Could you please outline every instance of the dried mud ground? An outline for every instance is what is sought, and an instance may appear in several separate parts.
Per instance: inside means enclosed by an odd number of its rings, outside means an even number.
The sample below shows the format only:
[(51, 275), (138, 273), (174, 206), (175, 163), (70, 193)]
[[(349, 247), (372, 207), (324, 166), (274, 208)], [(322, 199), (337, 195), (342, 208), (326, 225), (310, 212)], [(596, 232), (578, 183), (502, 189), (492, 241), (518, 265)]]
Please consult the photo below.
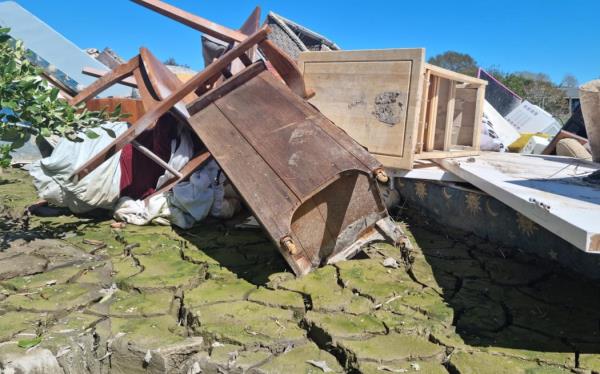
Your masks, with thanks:
[[(473, 236), (453, 232), (451, 240), (422, 224), (404, 225), (414, 248), (410, 251), (383, 244), (370, 247), (362, 257), (318, 270), (297, 280), (262, 232), (235, 229), (222, 224), (207, 224), (188, 231), (175, 231), (168, 227), (127, 227), (120, 231), (111, 230), (106, 220), (68, 216), (46, 218), (21, 216), (25, 206), (35, 200), (35, 192), (24, 172), (6, 169), (0, 179), (0, 195), (2, 208), (0, 266), (0, 369), (8, 372), (81, 373), (311, 373), (334, 372), (375, 373), (579, 373), (600, 372), (600, 286), (516, 250), (495, 247)], [(399, 268), (383, 267), (384, 259), (395, 258)]]

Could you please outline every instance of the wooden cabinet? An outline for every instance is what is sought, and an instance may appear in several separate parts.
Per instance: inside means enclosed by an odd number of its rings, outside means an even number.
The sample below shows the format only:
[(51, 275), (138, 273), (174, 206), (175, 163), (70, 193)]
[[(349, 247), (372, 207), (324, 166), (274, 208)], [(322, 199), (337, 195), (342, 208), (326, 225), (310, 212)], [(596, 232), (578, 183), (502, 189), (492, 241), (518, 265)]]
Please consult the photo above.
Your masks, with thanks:
[(485, 81), (436, 67), (425, 63), (425, 49), (391, 49), (387, 50), (308, 52), (300, 53), (299, 64), (308, 90), (314, 90), (315, 96), (310, 100), (319, 110), (377, 157), (384, 166), (391, 168), (410, 169), (415, 160), (445, 157), (450, 154), (461, 156), (478, 154), (479, 148), (479, 138)]

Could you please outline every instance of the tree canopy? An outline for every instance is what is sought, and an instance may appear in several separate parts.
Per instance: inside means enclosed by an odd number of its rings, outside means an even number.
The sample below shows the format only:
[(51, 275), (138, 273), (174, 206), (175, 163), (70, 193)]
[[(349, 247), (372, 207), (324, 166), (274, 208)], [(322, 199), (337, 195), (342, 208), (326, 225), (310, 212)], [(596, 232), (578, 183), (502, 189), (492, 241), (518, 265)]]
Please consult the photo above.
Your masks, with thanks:
[(431, 64), (460, 73), (472, 76), (477, 76), (478, 66), (476, 60), (472, 56), (454, 51), (447, 51), (432, 57), (427, 61)]

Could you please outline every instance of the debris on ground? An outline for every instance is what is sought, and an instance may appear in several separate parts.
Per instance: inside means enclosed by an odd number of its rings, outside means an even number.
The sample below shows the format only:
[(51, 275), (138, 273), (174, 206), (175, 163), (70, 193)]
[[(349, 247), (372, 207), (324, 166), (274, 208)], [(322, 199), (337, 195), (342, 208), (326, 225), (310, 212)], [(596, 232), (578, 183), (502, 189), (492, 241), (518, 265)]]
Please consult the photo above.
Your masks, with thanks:
[(379, 373), (467, 373), (600, 372), (600, 331), (594, 315), (600, 307), (600, 163), (600, 80), (580, 87), (581, 103), (565, 126), (545, 109), (517, 95), (484, 69), (466, 75), (428, 63), (425, 48), (343, 50), (324, 35), (271, 11), (261, 24), (261, 8), (256, 6), (240, 27), (229, 28), (158, 0), (132, 0), (143, 7), (201, 33), (205, 68), (198, 72), (160, 60), (147, 47), (126, 61), (109, 48), (81, 50), (14, 2), (0, 3), (0, 43), (14, 43), (38, 69), (32, 74), (50, 100), (58, 100), (73, 117), (98, 112), (99, 126), (56, 125), (37, 130), (32, 121), (20, 121), (13, 104), (1, 101), (2, 132), (0, 192), (0, 369), (10, 372), (168, 373)]

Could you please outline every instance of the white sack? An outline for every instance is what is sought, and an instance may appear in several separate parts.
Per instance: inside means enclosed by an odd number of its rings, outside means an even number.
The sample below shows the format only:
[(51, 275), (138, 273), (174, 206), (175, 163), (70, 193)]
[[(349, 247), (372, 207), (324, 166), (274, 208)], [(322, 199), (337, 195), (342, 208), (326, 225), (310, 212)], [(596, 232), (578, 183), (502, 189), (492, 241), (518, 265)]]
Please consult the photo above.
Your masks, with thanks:
[[(90, 139), (81, 134), (82, 142), (74, 142), (64, 139), (58, 142), (51, 156), (35, 162), (30, 169), (30, 174), (40, 197), (55, 205), (68, 208), (74, 213), (84, 213), (96, 208), (113, 209), (119, 198), (121, 171), (119, 166), (120, 152), (117, 153), (76, 184), (68, 181), (74, 171), (112, 142), (114, 139), (99, 129), (100, 136), (95, 139)], [(117, 123), (108, 123), (102, 126), (113, 130), (117, 136), (124, 132), (128, 125), (124, 122)]]

